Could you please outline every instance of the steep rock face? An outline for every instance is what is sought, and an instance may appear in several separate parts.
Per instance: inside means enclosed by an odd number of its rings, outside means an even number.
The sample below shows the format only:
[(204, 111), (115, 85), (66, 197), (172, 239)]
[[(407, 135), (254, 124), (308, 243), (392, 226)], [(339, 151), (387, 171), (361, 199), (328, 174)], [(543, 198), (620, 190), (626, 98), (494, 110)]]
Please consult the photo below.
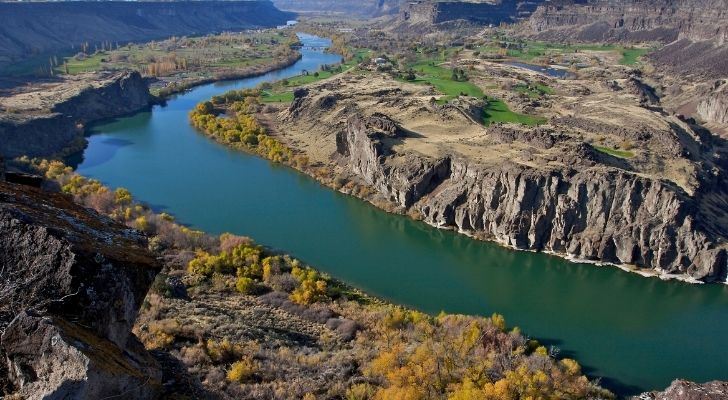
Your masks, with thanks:
[(24, 398), (100, 398), (122, 394), (136, 398), (155, 398), (160, 388), (161, 373), (158, 366), (131, 331), (142, 301), (160, 266), (153, 256), (146, 250), (145, 239), (136, 232), (75, 204), (64, 195), (47, 193), (33, 188), (0, 182), (0, 263), (4, 268), (0, 273), (4, 286), (0, 293), (0, 327), (2, 331), (0, 350), (7, 365), (10, 379)]
[(544, 37), (549, 36), (549, 31), (556, 35), (565, 31), (571, 33), (571, 39), (602, 41), (603, 40), (632, 40), (641, 41), (656, 40), (668, 42), (681, 38), (697, 41), (718, 38), (725, 40), (728, 36), (725, 22), (728, 18), (728, 2), (724, 0), (680, 0), (676, 1), (662, 0), (588, 0), (584, 1), (570, 0), (562, 0), (542, 4), (530, 17), (527, 25), (536, 33), (542, 33)]
[(70, 149), (80, 149), (85, 143), (82, 124), (105, 118), (116, 117), (148, 107), (153, 100), (146, 83), (138, 72), (124, 72), (101, 79), (98, 83), (92, 86), (74, 86), (58, 94), (61, 98), (52, 107), (50, 112), (41, 113), (33, 112), (26, 115), (4, 114), (0, 116), (0, 154), (9, 158), (25, 155), (32, 156), (49, 156)]
[(205, 1), (183, 2), (129, 2), (114, 1), (101, 3), (88, 2), (80, 3), (74, 2), (0, 3), (0, 13), (3, 17), (3, 23), (0, 29), (0, 65), (12, 63), (34, 54), (78, 47), (87, 41), (92, 45), (107, 41), (114, 42), (145, 41), (170, 37), (176, 35), (197, 35), (228, 30), (238, 30), (260, 27), (274, 27), (294, 18), (294, 14), (280, 11), (269, 1)]
[(556, 252), (581, 258), (623, 264), (634, 264), (664, 273), (688, 276), (697, 280), (712, 281), (725, 279), (727, 258), (725, 249), (717, 244), (707, 228), (694, 200), (673, 185), (604, 166), (584, 164), (579, 172), (569, 169), (536, 169), (517, 164), (487, 165), (471, 164), (459, 158), (434, 159), (413, 153), (396, 154), (392, 149), (393, 142), (371, 128), (366, 118), (355, 117), (337, 137), (337, 152), (350, 170), (387, 197), (403, 207), (417, 209), (426, 222), (437, 226), (454, 228), (521, 249)]
[(343, 14), (364, 17), (368, 17), (395, 14), (399, 11), (400, 0), (339, 0), (334, 2), (327, 0), (273, 0), (274, 5), (282, 10), (304, 13), (339, 14)]
[(716, 91), (707, 95), (703, 100), (699, 102), (697, 109), (698, 115), (705, 120), (721, 124), (728, 124), (728, 85), (725, 85), (722, 90)]
[(369, 184), (388, 197), (392, 201), (403, 207), (410, 207), (415, 201), (428, 193), (446, 178), (450, 172), (450, 158), (432, 159), (409, 154), (400, 157), (389, 151), (392, 141), (405, 134), (392, 120), (385, 116), (376, 114), (369, 117), (354, 116), (348, 120), (346, 130), (338, 133), (336, 138), (337, 150), (354, 173), (361, 177)]
[(699, 384), (683, 380), (675, 380), (665, 391), (645, 393), (634, 399), (651, 400), (719, 400), (728, 398), (728, 382), (715, 381)]
[(608, 41), (648, 42), (657, 41), (670, 44), (650, 54), (651, 59), (681, 74), (700, 74), (712, 77), (726, 76), (728, 69), (724, 61), (728, 55), (728, 0), (556, 0), (542, 4), (527, 21), (526, 28), (518, 33), (545, 40)]
[(466, 20), (477, 23), (498, 25), (502, 22), (512, 22), (527, 17), (543, 0), (524, 1), (514, 0), (504, 0), (485, 2), (451, 1), (436, 1), (421, 0), (405, 2), (401, 11), (401, 19), (414, 23), (424, 22), (429, 23), (439, 23), (457, 20)]

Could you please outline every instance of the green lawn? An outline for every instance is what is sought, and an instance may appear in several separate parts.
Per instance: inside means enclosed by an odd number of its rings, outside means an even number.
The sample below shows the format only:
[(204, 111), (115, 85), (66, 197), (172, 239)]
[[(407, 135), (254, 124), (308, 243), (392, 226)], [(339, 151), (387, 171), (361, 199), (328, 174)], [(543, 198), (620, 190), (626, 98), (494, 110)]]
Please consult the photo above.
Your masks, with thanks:
[(288, 91), (276, 93), (268, 91), (262, 91), (262, 97), (263, 101), (267, 103), (275, 103), (279, 102), (284, 103), (292, 102), (294, 97), (292, 91)]
[(329, 78), (342, 72), (350, 70), (361, 62), (371, 57), (371, 50), (367, 49), (360, 49), (355, 52), (353, 58), (342, 64), (333, 67), (327, 71), (320, 70), (318, 71), (310, 71), (306, 74), (299, 75), (276, 82), (271, 90), (263, 91), (263, 101), (268, 103), (277, 102), (291, 102), (293, 99), (293, 92), (289, 89), (309, 84), (325, 79)]
[(489, 98), (487, 101), (487, 105), (484, 110), (484, 119), (483, 121), (486, 126), (494, 122), (511, 123), (518, 123), (530, 126), (535, 126), (546, 123), (546, 119), (542, 117), (536, 117), (518, 113), (511, 111), (505, 102), (501, 100)]
[(430, 60), (418, 62), (409, 66), (414, 70), (417, 77), (413, 82), (415, 83), (428, 84), (432, 85), (445, 95), (451, 98), (464, 94), (468, 96), (476, 97), (480, 98), (484, 96), (482, 89), (476, 85), (468, 81), (456, 81), (452, 80), (452, 70), (437, 65), (436, 61)]
[[(640, 48), (626, 48), (622, 46), (607, 44), (567, 44), (533, 41), (527, 41), (523, 42), (506, 42), (512, 47), (507, 50), (507, 56), (524, 61), (532, 61), (537, 58), (549, 55), (566, 54), (581, 51), (592, 51), (619, 52), (623, 58), (619, 62), (624, 65), (635, 65), (640, 57), (650, 52), (652, 49)], [(500, 48), (495, 44), (490, 44), (477, 47), (475, 50), (485, 53), (495, 54), (499, 52)]]
[(527, 95), (532, 98), (538, 98), (544, 95), (550, 94), (554, 94), (555, 92), (551, 87), (541, 84), (537, 83), (532, 85), (522, 84), (515, 85), (513, 88), (516, 92), (528, 94)]
[(631, 49), (626, 49), (622, 50), (622, 59), (620, 60), (620, 64), (625, 65), (632, 65), (636, 64), (639, 58), (651, 51), (650, 49), (636, 48)]
[(634, 153), (629, 151), (613, 149), (608, 147), (600, 146), (596, 145), (592, 145), (593, 148), (598, 151), (606, 154), (621, 158), (630, 158), (634, 157)]

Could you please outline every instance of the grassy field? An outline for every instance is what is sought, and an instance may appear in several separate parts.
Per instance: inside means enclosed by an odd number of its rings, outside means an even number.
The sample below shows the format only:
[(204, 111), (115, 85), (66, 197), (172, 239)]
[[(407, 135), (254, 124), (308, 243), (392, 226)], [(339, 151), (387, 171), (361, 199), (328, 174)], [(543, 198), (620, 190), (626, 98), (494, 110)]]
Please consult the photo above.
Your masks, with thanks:
[(156, 41), (140, 44), (129, 44), (121, 46), (117, 44), (106, 43), (85, 52), (79, 52), (73, 56), (63, 57), (54, 69), (57, 74), (67, 73), (74, 74), (104, 70), (136, 70), (148, 75), (164, 76), (182, 72), (238, 69), (271, 63), (282, 54), (291, 51), (291, 46), (298, 40), (289, 34), (279, 31), (270, 30), (253, 33), (227, 33), (213, 36), (172, 38), (161, 41)]
[(471, 82), (465, 81), (456, 81), (452, 79), (452, 70), (436, 65), (436, 61), (424, 61), (413, 64), (410, 67), (414, 70), (417, 77), (412, 83), (429, 84), (435, 87), (439, 91), (449, 98), (453, 98), (459, 95), (464, 95), (481, 98), (484, 94), (481, 88)]
[[(622, 57), (619, 64), (628, 65), (633, 65), (637, 63), (640, 57), (650, 52), (652, 49), (642, 48), (628, 48), (621, 46), (605, 44), (568, 44), (544, 42), (533, 41), (517, 42), (512, 42), (504, 41), (510, 48), (505, 52), (507, 56), (513, 58), (528, 62), (540, 57), (573, 53), (583, 51), (618, 52)], [(498, 54), (503, 51), (497, 44), (488, 44), (477, 47), (474, 49), (484, 54)]]
[(551, 87), (538, 83), (530, 85), (522, 84), (516, 85), (512, 88), (517, 92), (527, 94), (531, 98), (535, 99), (540, 97), (544, 95), (554, 94), (555, 92)]
[(488, 98), (486, 106), (484, 110), (484, 118), (483, 122), (486, 126), (492, 123), (502, 122), (503, 123), (517, 123), (529, 126), (536, 126), (545, 123), (546, 119), (542, 117), (536, 117), (518, 113), (511, 111), (505, 102), (498, 99)]
[(620, 158), (630, 158), (634, 157), (634, 153), (629, 151), (613, 149), (608, 147), (600, 146), (596, 145), (592, 145), (593, 148), (598, 151), (603, 153)]
[(358, 49), (351, 59), (337, 66), (333, 66), (328, 70), (310, 71), (306, 74), (298, 75), (275, 83), (272, 89), (262, 91), (262, 100), (269, 103), (278, 102), (291, 102), (293, 99), (293, 93), (291, 89), (319, 81), (349, 70), (356, 66), (361, 62), (371, 57), (371, 50), (367, 49)]

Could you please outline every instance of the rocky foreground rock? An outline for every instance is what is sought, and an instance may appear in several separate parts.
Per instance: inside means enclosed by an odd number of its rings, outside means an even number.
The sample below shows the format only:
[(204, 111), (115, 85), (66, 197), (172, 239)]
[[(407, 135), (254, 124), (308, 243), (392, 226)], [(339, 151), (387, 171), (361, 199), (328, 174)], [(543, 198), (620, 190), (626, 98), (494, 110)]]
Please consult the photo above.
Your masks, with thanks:
[(661, 392), (653, 392), (645, 393), (633, 399), (638, 400), (722, 400), (728, 398), (728, 382), (716, 381), (708, 382), (703, 384), (699, 384), (683, 380), (675, 380), (667, 389)]
[(0, 291), (0, 352), (9, 380), (22, 398), (35, 399), (86, 399), (119, 398), (152, 399), (160, 393), (162, 374), (159, 366), (131, 331), (139, 309), (150, 285), (161, 266), (146, 248), (146, 241), (139, 233), (73, 203), (69, 197), (25, 186), (0, 182), (0, 277), (2, 284)]

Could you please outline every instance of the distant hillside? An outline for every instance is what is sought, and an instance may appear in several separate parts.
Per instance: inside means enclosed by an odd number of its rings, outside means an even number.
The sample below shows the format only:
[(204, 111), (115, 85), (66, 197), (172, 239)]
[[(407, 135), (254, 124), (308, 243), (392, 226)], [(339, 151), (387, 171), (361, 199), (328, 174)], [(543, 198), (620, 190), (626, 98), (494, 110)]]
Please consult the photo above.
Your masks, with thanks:
[(465, 1), (411, 0), (402, 3), (400, 16), (402, 20), (412, 23), (422, 23), (433, 24), (458, 20), (464, 20), (479, 24), (496, 25), (504, 22), (509, 23), (517, 21), (527, 17), (545, 0), (494, 0), (490, 1), (480, 0)]
[(592, 41), (596, 42), (611, 41), (644, 42), (654, 41), (670, 44), (651, 54), (652, 59), (682, 74), (697, 73), (712, 77), (725, 77), (728, 73), (728, 19), (728, 0), (553, 0), (542, 5), (534, 12), (520, 33), (539, 39), (549, 40)]
[(201, 1), (179, 2), (127, 2), (123, 1), (91, 2), (82, 1), (70, 2), (0, 3), (0, 15), (2, 19), (0, 26), (0, 67), (38, 54), (80, 47), (82, 43), (88, 42), (91, 48), (102, 42), (146, 41), (174, 36), (202, 34), (227, 30), (237, 30), (260, 27), (272, 27), (283, 24), (296, 15), (278, 9), (268, 0), (254, 1)]
[(392, 14), (396, 14), (399, 10), (400, 0), (273, 0), (274, 4), (280, 9), (302, 13), (317, 13), (363, 17), (368, 17)]

